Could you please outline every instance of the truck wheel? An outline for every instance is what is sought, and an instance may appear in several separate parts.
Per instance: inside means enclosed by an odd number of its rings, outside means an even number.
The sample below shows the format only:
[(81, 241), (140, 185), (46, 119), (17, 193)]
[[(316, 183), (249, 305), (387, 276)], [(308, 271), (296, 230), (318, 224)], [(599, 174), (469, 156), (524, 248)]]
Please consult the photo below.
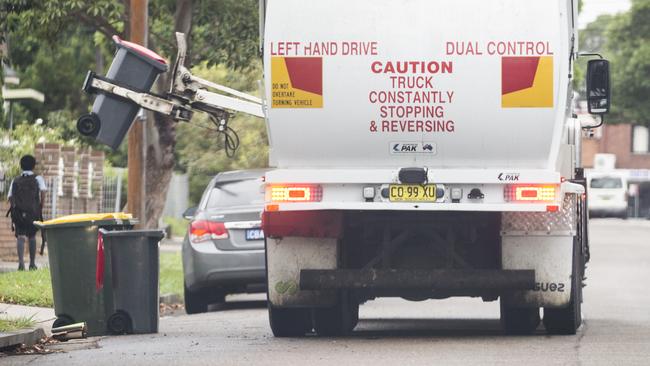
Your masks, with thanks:
[(578, 240), (574, 240), (573, 268), (572, 273), (570, 302), (568, 306), (564, 308), (545, 308), (543, 322), (548, 333), (556, 335), (575, 335), (582, 322), (581, 308), (582, 294), (583, 262), (580, 247)]
[(207, 312), (208, 305), (208, 301), (205, 295), (201, 292), (197, 292), (191, 291), (184, 285), (184, 301), (185, 309), (187, 314), (195, 314)]
[(502, 326), (505, 333), (511, 335), (528, 335), (533, 333), (539, 325), (540, 321), (539, 308), (524, 308), (510, 307), (504, 304), (503, 299), (502, 298), (500, 305), (500, 317)]
[(268, 302), (268, 310), (270, 326), (275, 337), (301, 337), (312, 330), (311, 314), (309, 308), (275, 308)]
[(317, 334), (321, 336), (341, 336), (349, 334), (357, 324), (359, 319), (359, 302), (345, 294), (339, 297), (339, 301), (335, 306), (324, 308), (314, 308), (314, 328)]

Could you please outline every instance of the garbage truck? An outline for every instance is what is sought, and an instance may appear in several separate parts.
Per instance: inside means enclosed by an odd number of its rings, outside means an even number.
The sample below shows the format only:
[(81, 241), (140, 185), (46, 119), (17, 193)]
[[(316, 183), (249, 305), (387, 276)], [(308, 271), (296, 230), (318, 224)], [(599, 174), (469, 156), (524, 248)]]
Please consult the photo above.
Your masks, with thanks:
[(582, 322), (581, 307), (586, 263), (589, 259), (585, 179), (580, 159), (582, 127), (573, 112), (573, 67), (579, 55), (596, 58), (589, 61), (587, 98), (591, 112), (602, 116), (609, 108), (609, 78), (607, 61), (578, 53), (577, 0), (493, 0), (327, 1), (267, 0), (262, 8), (264, 71), (271, 165), (278, 168), (266, 174), (266, 204), (262, 219), (266, 242), (270, 326), (276, 336), (300, 336), (312, 330), (321, 335), (341, 335), (353, 330), (358, 320), (359, 304), (380, 297), (399, 297), (413, 301), (465, 296), (500, 302), (502, 328), (509, 334), (530, 334), (539, 327), (543, 307), (543, 325), (549, 334), (574, 334)]
[[(128, 85), (128, 81), (88, 74), (84, 89), (188, 121), (196, 111), (209, 113), (220, 131), (229, 133), (228, 117), (236, 111), (263, 117), (268, 130), (270, 167), (262, 188), (266, 193), (262, 222), (266, 244), (268, 315), (274, 336), (295, 338), (312, 332), (327, 336), (345, 335), (357, 325), (360, 304), (381, 297), (397, 297), (415, 301), (463, 296), (500, 302), (501, 322), (507, 334), (531, 334), (542, 324), (549, 334), (575, 334), (581, 323), (582, 291), (589, 254), (586, 185), (581, 162), (581, 130), (595, 126), (582, 126), (574, 114), (573, 68), (578, 57), (588, 57), (586, 98), (590, 112), (603, 118), (610, 105), (609, 63), (598, 55), (578, 53), (577, 0), (377, 0), (343, 1), (260, 0), (260, 46), (264, 65), (264, 97), (257, 98), (194, 76), (184, 65), (186, 48), (183, 34), (176, 34), (180, 49), (172, 70), (172, 83), (166, 96), (150, 93), (147, 86)], [(81, 117), (78, 130), (92, 136), (119, 136), (110, 130), (124, 130), (131, 122), (127, 117), (93, 115)], [(141, 47), (120, 41), (119, 50), (148, 59), (139, 66), (153, 73), (161, 72), (160, 57)], [(129, 63), (120, 60), (115, 72)], [(96, 104), (92, 111), (105, 110)], [(105, 143), (118, 144), (114, 137)]]

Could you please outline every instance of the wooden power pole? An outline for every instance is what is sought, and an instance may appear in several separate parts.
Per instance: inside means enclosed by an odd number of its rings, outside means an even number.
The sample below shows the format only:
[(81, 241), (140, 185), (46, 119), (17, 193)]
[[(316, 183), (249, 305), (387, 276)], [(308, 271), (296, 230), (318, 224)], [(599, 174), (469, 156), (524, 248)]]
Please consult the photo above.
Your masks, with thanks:
[[(127, 203), (127, 211), (140, 220), (140, 227), (144, 226), (146, 222), (146, 185), (145, 164), (146, 160), (145, 119), (143, 115), (139, 114), (129, 131), (128, 140), (128, 180)], [(130, 41), (147, 47), (148, 15), (148, 0), (130, 0), (129, 19)]]

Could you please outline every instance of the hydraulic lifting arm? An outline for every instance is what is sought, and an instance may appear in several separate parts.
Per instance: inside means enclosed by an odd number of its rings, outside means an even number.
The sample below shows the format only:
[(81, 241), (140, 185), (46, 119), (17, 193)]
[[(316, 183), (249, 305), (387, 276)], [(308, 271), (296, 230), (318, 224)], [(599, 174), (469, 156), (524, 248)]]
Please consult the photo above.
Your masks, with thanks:
[[(93, 71), (88, 72), (82, 89), (88, 93), (95, 93), (118, 97), (145, 109), (169, 116), (178, 121), (190, 121), (195, 111), (209, 114), (220, 132), (228, 130), (227, 123), (231, 112), (241, 112), (263, 118), (264, 114), (263, 102), (260, 98), (208, 81), (193, 75), (184, 65), (187, 51), (186, 39), (184, 33), (176, 33), (178, 52), (172, 72), (172, 76), (170, 86), (166, 95), (157, 95), (147, 90), (138, 90), (122, 83), (96, 75)], [(99, 121), (90, 115), (80, 117), (77, 127), (80, 133), (86, 136), (92, 136), (96, 134), (99, 128)]]

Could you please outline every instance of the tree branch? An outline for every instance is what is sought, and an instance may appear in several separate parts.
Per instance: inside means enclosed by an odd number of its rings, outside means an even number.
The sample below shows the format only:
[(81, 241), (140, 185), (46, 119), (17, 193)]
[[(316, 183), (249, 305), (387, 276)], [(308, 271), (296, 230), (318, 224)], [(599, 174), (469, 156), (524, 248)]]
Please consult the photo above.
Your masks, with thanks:
[(109, 22), (104, 18), (96, 16), (91, 16), (87, 14), (79, 11), (73, 13), (73, 15), (77, 17), (84, 23), (94, 28), (99, 31), (105, 35), (110, 39), (113, 35), (117, 35), (124, 39), (124, 33), (120, 32)]

